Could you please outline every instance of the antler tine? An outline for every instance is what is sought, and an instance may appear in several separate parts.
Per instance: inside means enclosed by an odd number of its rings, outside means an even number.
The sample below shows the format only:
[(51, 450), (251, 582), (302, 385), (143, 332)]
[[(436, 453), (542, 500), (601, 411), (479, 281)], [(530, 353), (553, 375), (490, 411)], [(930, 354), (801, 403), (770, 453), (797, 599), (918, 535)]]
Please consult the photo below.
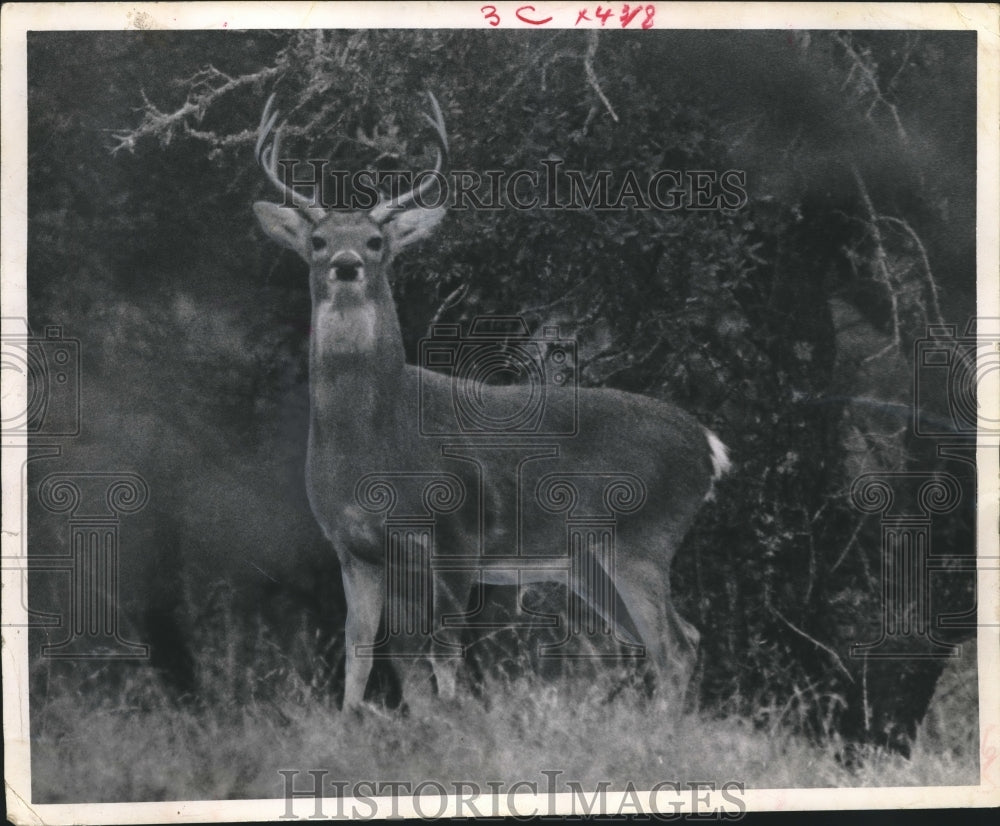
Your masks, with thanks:
[[(449, 151), (447, 136), (443, 115), (440, 107), (432, 92), (427, 91), (427, 95), (430, 101), (434, 117), (424, 112), (423, 117), (434, 129), (437, 140), (437, 154), (434, 171), (440, 173), (447, 162)], [(416, 198), (423, 195), (432, 184), (432, 176), (422, 181), (418, 187), (400, 195), (396, 201), (382, 201), (368, 214), (377, 223), (381, 223), (388, 219), (393, 212), (408, 209)]]
[[(266, 103), (258, 130), (258, 136), (255, 147), (255, 155), (268, 180), (284, 195), (305, 212), (314, 222), (319, 220), (326, 214), (315, 200), (304, 197), (284, 182), (278, 174), (277, 163), (279, 156), (281, 139), (285, 124), (284, 122), (274, 131), (274, 127), (280, 115), (278, 110), (271, 111), (277, 94), (272, 93)], [(266, 144), (271, 137), (271, 145)]]
[(449, 148), (445, 126), (442, 112), (437, 100), (433, 93), (428, 90), (426, 93), (432, 106), (434, 115), (433, 119), (427, 112), (423, 113), (424, 118), (435, 130), (439, 139), (438, 156), (436, 167), (436, 171), (440, 172), (442, 163), (447, 164), (449, 152)]
[(276, 111), (272, 113), (271, 109), (277, 94), (272, 93), (267, 100), (258, 129), (258, 135), (255, 147), (255, 155), (259, 162), (261, 162), (263, 149), (266, 141), (271, 132), (280, 113)]

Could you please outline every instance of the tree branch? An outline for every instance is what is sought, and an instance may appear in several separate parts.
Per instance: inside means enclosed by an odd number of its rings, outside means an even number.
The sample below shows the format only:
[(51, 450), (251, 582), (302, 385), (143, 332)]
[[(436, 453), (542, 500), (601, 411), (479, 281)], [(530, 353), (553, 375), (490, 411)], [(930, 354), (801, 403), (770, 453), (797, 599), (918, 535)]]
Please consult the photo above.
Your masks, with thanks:
[(596, 54), (598, 43), (598, 34), (597, 30), (591, 30), (589, 36), (587, 51), (584, 60), (584, 66), (587, 77), (590, 84), (606, 108), (613, 120), (618, 124), (619, 118), (600, 86), (593, 65), (593, 60)]

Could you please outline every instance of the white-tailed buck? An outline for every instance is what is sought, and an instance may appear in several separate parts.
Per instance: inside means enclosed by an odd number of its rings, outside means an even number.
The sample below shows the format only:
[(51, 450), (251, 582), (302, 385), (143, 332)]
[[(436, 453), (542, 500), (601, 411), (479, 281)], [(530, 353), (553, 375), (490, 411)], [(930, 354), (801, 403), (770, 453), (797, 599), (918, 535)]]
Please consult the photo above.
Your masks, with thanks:
[[(550, 330), (531, 340), (507, 318), (494, 330), (485, 318), (464, 339), (456, 326), (423, 343), (422, 355), (433, 370), (407, 364), (388, 273), (395, 256), (407, 246), (428, 236), (444, 216), (444, 208), (424, 209), (421, 186), (367, 211), (328, 211), (285, 184), (277, 173), (280, 133), (269, 101), (262, 118), (257, 146), (259, 162), (288, 205), (259, 202), (253, 206), (265, 234), (299, 255), (309, 266), (312, 303), (310, 345), (310, 424), (306, 478), (311, 509), (339, 557), (347, 601), (345, 707), (362, 704), (373, 656), (388, 655), (401, 662), (430, 659), (439, 695), (454, 693), (457, 646), (451, 636), (476, 619), (468, 604), (480, 585), (562, 581), (575, 591), (573, 631), (593, 631), (595, 622), (631, 651), (646, 654), (660, 677), (683, 688), (691, 672), (700, 635), (674, 610), (669, 583), (670, 562), (695, 514), (729, 464), (723, 443), (685, 412), (669, 404), (617, 390), (576, 388), (571, 347)], [(437, 173), (448, 154), (441, 109), (431, 95), (438, 152)], [(564, 644), (548, 646), (550, 656), (586, 656), (568, 632)], [(535, 380), (499, 386), (477, 380), (498, 373), (508, 378), (516, 372)]]

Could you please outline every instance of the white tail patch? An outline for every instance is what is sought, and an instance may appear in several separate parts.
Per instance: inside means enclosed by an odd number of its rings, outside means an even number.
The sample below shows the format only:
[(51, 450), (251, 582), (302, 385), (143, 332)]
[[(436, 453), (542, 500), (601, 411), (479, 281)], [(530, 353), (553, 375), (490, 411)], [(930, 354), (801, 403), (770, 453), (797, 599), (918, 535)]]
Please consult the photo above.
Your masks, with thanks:
[(703, 428), (710, 448), (713, 474), (709, 490), (705, 498), (706, 502), (714, 499), (714, 483), (729, 471), (732, 465), (727, 448), (713, 431)]

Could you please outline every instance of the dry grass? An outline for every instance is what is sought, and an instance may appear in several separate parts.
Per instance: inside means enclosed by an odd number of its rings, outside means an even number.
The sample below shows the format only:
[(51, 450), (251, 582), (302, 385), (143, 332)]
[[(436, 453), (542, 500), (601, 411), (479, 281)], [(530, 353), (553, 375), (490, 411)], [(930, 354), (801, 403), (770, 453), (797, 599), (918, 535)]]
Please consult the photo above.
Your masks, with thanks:
[(562, 771), (558, 782), (575, 781), (587, 790), (606, 780), (619, 790), (630, 779), (638, 788), (666, 780), (741, 781), (749, 788), (939, 785), (978, 783), (976, 730), (967, 726), (962, 738), (951, 728), (948, 743), (931, 731), (919, 736), (910, 759), (872, 748), (858, 749), (848, 767), (836, 736), (818, 744), (780, 729), (765, 731), (738, 717), (719, 719), (696, 713), (679, 714), (654, 706), (640, 693), (625, 693), (610, 703), (595, 684), (542, 684), (529, 679), (489, 684), (481, 699), (468, 695), (450, 702), (432, 700), (400, 712), (342, 713), (329, 700), (290, 677), (287, 695), (279, 700), (180, 706), (169, 701), (146, 673), (137, 670), (114, 702), (97, 702), (80, 692), (49, 692), (48, 700), (33, 706), (33, 797), (36, 802), (94, 802), (187, 799), (281, 798), (284, 787), (279, 770), (327, 770), (327, 781), (394, 780), (453, 782), (535, 781), (545, 789), (544, 771)]

